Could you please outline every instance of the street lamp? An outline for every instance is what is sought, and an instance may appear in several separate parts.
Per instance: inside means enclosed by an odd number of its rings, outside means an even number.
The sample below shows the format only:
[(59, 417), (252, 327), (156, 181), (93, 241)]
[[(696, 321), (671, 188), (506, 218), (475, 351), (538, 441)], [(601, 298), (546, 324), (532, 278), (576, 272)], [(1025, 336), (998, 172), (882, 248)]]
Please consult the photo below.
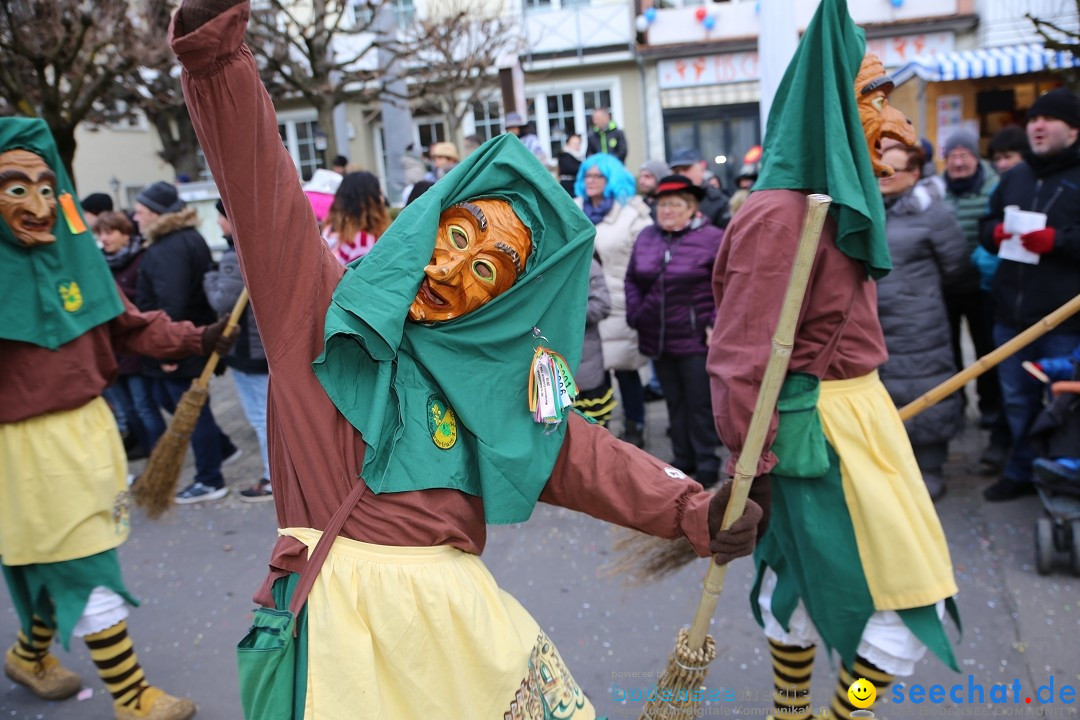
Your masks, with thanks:
[(120, 197), (121, 181), (114, 174), (109, 181), (110, 189), (111, 187), (115, 207), (120, 208), (124, 207)]

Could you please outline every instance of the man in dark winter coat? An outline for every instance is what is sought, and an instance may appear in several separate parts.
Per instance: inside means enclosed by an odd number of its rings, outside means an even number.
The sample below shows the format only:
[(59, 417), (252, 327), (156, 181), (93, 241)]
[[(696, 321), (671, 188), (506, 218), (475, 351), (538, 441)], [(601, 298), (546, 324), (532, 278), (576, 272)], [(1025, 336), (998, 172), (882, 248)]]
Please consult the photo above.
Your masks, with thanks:
[(587, 156), (602, 153), (606, 153), (614, 156), (624, 163), (627, 155), (627, 145), (625, 135), (612, 119), (610, 113), (607, 109), (599, 108), (593, 111), (592, 122), (587, 141)]
[[(252, 309), (248, 305), (240, 319), (236, 343), (224, 362), (232, 371), (231, 375), (246, 417), (258, 440), (263, 467), (261, 479), (239, 493), (242, 502), (273, 501), (269, 466), (266, 425), (266, 414), (269, 372), (265, 350), (260, 337)], [(202, 281), (210, 306), (220, 315), (228, 315), (245, 288), (233, 239), (233, 230), (222, 201), (217, 200), (219, 226), (229, 246), (220, 259), (218, 269), (207, 273)]]
[[(164, 310), (173, 321), (188, 320), (198, 325), (213, 323), (216, 318), (203, 289), (203, 277), (211, 266), (210, 249), (197, 229), (198, 215), (180, 199), (176, 187), (166, 182), (157, 182), (138, 193), (135, 204), (135, 219), (146, 239), (147, 247), (138, 272), (136, 303), (141, 311)], [(198, 419), (191, 438), (196, 464), (195, 480), (177, 494), (177, 503), (185, 504), (221, 498), (228, 492), (220, 469), (224, 458), (234, 457), (238, 450), (219, 428), (207, 402)], [(164, 363), (147, 359), (145, 369), (146, 375), (154, 379), (154, 396), (161, 407), (172, 413), (193, 379), (199, 376), (205, 364), (205, 357), (190, 356), (175, 363)]]
[[(1003, 175), (990, 200), (990, 213), (981, 223), (981, 241), (988, 251), (997, 252), (1003, 241), (1010, 238), (1003, 225), (1005, 207), (1010, 206), (1047, 215), (1045, 228), (1018, 236), (1024, 248), (1038, 257), (1033, 264), (1003, 257), (994, 279), (993, 297), (995, 308), (994, 341), (1000, 346), (1080, 292), (1080, 98), (1063, 87), (1040, 96), (1030, 108), (1026, 128), (1032, 151), (1025, 154), (1025, 161)], [(1027, 375), (1020, 364), (1024, 361), (1069, 354), (1080, 342), (1080, 317), (1072, 317), (999, 365), (1005, 410), (1013, 440), (1013, 450), (1001, 478), (983, 492), (988, 501), (1005, 501), (1034, 491), (1031, 482), (1034, 453), (1026, 435), (1042, 407), (1042, 388)]]
[(706, 163), (700, 152), (694, 148), (684, 148), (675, 151), (668, 164), (672, 172), (689, 178), (698, 186), (704, 189), (704, 196), (701, 201), (699, 211), (702, 216), (718, 228), (725, 229), (730, 219), (730, 205), (728, 196), (722, 191), (705, 183)]

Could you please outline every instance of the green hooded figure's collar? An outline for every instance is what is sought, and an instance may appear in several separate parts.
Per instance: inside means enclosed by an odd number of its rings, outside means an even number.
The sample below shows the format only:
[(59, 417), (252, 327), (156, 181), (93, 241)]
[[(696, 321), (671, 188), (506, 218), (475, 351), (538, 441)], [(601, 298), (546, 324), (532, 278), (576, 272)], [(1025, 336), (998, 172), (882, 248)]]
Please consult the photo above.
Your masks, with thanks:
[[(528, 383), (535, 348), (540, 344), (564, 355), (573, 370), (578, 364), (582, 347), (594, 226), (528, 150), (513, 135), (503, 135), (484, 144), (401, 213), (370, 253), (350, 266), (338, 287), (326, 317), (324, 350), (312, 368), (336, 407), (362, 435), (368, 447), (362, 475), (374, 493), (450, 487), (483, 498), (486, 520), (495, 524), (526, 521), (548, 479), (565, 436), (565, 423), (554, 427), (537, 424), (529, 410)], [(483, 197), (507, 199), (532, 236), (532, 250), (524, 272), (511, 288), (482, 307), (452, 321), (430, 325), (413, 324), (406, 317), (433, 254), (440, 213), (457, 202)]]
[(753, 190), (789, 189), (828, 194), (834, 199), (830, 210), (837, 222), (836, 246), (846, 255), (865, 264), (869, 275), (877, 280), (893, 268), (885, 237), (885, 211), (878, 183), (874, 174), (857, 106), (854, 82), (865, 53), (865, 32), (854, 24), (848, 13), (846, 0), (822, 0), (788, 67), (771, 106), (763, 152), (763, 168)]
[[(64, 211), (58, 202), (56, 223), (52, 230), (56, 240), (53, 244), (30, 247), (22, 246), (6, 222), (0, 221), (0, 338), (34, 344), (53, 350), (122, 313), (123, 306), (111, 273), (89, 229), (78, 233), (72, 232)], [(80, 213), (72, 184), (59, 157), (56, 144), (44, 120), (26, 118), (2, 118), (0, 122), (0, 153), (16, 150), (26, 150), (39, 155), (56, 175), (56, 194), (58, 198), (67, 193), (70, 212)], [(80, 214), (77, 219), (85, 226)]]

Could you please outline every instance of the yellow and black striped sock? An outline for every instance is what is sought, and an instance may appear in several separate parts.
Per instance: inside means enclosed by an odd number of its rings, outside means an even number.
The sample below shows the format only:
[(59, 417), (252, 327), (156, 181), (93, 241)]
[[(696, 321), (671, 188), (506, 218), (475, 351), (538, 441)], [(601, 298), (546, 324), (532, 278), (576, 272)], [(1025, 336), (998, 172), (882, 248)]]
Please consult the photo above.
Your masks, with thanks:
[(832, 717), (836, 720), (851, 720), (851, 713), (857, 709), (850, 702), (848, 695), (849, 688), (858, 678), (864, 678), (874, 685), (878, 696), (893, 682), (894, 677), (878, 668), (862, 657), (857, 656), (853, 668), (850, 672), (846, 666), (842, 664), (834, 696), (831, 703)]
[(126, 621), (121, 622), (99, 633), (87, 635), (84, 639), (90, 651), (91, 657), (96, 666), (101, 677), (117, 705), (131, 705), (148, 685), (127, 632)]
[(811, 708), (810, 687), (816, 646), (802, 647), (783, 645), (769, 638), (774, 678), (773, 704), (775, 709), (773, 715), (777, 720), (810, 719)]
[(38, 616), (34, 616), (32, 622), (32, 633), (29, 639), (21, 628), (17, 634), (17, 643), (13, 649), (16, 656), (21, 659), (30, 662), (40, 661), (48, 653), (56, 631), (46, 626)]

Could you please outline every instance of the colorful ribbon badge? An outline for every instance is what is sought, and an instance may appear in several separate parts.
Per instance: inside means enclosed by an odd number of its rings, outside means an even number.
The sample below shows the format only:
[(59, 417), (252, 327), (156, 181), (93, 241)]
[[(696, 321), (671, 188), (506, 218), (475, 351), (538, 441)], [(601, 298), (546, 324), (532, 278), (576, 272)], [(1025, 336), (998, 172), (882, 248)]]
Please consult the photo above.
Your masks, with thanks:
[(536, 349), (531, 366), (529, 382), (529, 408), (537, 423), (556, 426), (564, 420), (578, 393), (578, 389), (565, 359), (561, 354), (541, 346)]

